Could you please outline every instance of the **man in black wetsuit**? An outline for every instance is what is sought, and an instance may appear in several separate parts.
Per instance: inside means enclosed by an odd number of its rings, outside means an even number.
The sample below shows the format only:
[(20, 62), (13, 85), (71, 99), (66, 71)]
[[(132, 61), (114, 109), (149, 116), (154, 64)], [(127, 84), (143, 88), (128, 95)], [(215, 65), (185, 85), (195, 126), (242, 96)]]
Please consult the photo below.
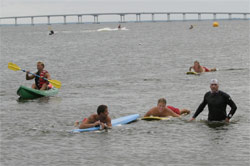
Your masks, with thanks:
[[(206, 105), (208, 105), (209, 114), (208, 115), (208, 121), (221, 121), (226, 120), (224, 121), (228, 122), (235, 112), (237, 108), (235, 104), (229, 95), (222, 91), (218, 90), (219, 89), (218, 80), (214, 79), (212, 79), (210, 83), (210, 85), (211, 91), (210, 91), (205, 94), (203, 102), (200, 104), (192, 118), (189, 120), (191, 121), (193, 120), (202, 112)], [(231, 109), (228, 115), (227, 116), (226, 108), (228, 104), (231, 108)]]

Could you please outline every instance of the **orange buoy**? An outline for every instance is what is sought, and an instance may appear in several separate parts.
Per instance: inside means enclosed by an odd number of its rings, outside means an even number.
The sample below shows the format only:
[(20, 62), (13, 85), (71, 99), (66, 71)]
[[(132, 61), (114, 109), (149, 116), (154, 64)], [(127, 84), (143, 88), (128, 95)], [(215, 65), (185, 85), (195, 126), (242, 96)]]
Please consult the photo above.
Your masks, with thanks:
[(213, 27), (218, 27), (219, 25), (219, 23), (217, 22), (213, 22)]

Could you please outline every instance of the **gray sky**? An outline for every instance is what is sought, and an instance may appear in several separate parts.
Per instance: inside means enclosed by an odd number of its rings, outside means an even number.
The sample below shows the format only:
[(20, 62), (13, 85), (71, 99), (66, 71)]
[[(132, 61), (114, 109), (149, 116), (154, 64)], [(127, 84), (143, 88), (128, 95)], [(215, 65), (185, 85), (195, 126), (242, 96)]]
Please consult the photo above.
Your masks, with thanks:
[(200, 12), (204, 11), (211, 12), (250, 12), (250, 0), (195, 0), (197, 1), (191, 0), (0, 0), (0, 17), (15, 16), (38, 15), (68, 14), (89, 13), (99, 13), (122, 12), (188, 12), (186, 11)]

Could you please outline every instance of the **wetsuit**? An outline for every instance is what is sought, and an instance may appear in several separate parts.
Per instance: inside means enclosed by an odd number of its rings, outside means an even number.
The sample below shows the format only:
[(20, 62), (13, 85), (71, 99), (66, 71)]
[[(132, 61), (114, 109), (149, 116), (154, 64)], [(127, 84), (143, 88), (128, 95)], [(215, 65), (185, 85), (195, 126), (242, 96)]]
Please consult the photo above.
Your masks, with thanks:
[[(237, 108), (235, 104), (228, 94), (222, 91), (215, 92), (213, 93), (210, 91), (205, 94), (203, 102), (200, 104), (195, 113), (193, 116), (193, 118), (195, 118), (202, 112), (206, 105), (208, 105), (208, 109), (209, 111), (208, 116), (208, 120), (211, 121), (221, 121), (226, 119), (226, 118), (230, 119), (233, 115), (235, 112)], [(226, 109), (227, 105), (228, 105), (232, 108), (227, 116)]]

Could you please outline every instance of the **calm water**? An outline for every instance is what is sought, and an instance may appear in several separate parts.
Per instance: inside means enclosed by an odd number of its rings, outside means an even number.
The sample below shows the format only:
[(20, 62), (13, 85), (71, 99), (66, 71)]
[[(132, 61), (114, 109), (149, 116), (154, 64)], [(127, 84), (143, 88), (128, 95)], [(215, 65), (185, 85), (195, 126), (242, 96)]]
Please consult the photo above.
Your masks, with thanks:
[[(0, 92), (1, 108), (1, 165), (8, 166), (17, 165), (21, 166), (34, 165), (80, 165), (174, 165), (198, 165), (245, 166), (250, 165), (250, 133), (249, 120), (250, 102), (249, 45), (250, 21), (220, 21), (219, 28), (213, 28), (211, 21), (196, 22), (142, 23), (132, 23), (122, 24), (127, 30), (116, 31), (117, 24), (73, 25), (52, 25), (56, 35), (48, 36), (48, 26), (44, 25), (30, 26), (0, 27), (1, 43), (1, 88)], [(162, 97), (166, 97), (168, 104), (181, 108), (187, 108), (192, 111), (191, 115), (167, 121), (157, 121), (149, 122), (139, 120), (132, 124), (116, 127), (107, 132), (94, 132), (75, 134), (67, 132), (73, 129), (74, 121), (83, 119), (96, 111), (97, 106), (101, 104), (108, 104), (111, 118), (116, 118), (127, 115), (138, 113), (142, 116), (152, 107), (156, 105), (157, 100)], [(196, 122), (188, 122), (206, 93), (209, 89), (209, 81), (213, 78), (217, 78), (220, 82), (220, 89), (231, 95), (238, 108), (230, 124), (206, 123), (207, 107), (198, 117)], [(58, 95), (54, 97), (23, 101), (19, 101), (16, 91), (20, 85), (32, 86), (33, 81), (25, 81), (25, 73), (18, 71), (12, 71), (7, 68), (8, 62), (12, 62), (27, 70), (36, 71), (36, 61), (44, 61), (46, 69), (50, 72), (53, 78), (62, 82), (62, 87)], [(216, 66), (220, 71), (203, 74), (199, 76), (186, 75), (185, 73), (195, 60), (199, 60), (201, 64), (211, 68)], [(189, 30), (190, 24), (194, 24), (194, 29)], [(242, 69), (240, 70), (225, 70), (227, 69)]]

